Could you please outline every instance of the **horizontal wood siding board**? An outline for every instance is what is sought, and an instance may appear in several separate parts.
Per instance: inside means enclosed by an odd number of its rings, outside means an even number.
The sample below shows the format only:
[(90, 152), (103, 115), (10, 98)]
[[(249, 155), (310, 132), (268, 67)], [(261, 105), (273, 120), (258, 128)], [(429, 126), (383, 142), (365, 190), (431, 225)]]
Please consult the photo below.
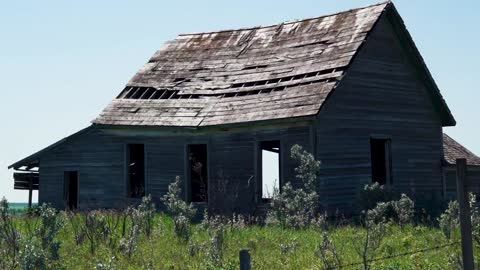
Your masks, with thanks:
[[(235, 187), (238, 193), (237, 198), (229, 208), (242, 213), (253, 213), (255, 209), (255, 154), (254, 150), (257, 143), (262, 140), (271, 140), (278, 139), (282, 140), (286, 157), (284, 164), (285, 177), (298, 186), (298, 181), (294, 176), (294, 170), (292, 166), (296, 166), (289, 158), (291, 145), (298, 143), (309, 148), (309, 125), (296, 127), (274, 127), (270, 129), (248, 130), (205, 134), (196, 136), (184, 135), (175, 136), (158, 134), (154, 136), (148, 136), (121, 130), (111, 133), (103, 129), (96, 129), (92, 132), (79, 137), (48, 152), (41, 159), (39, 202), (51, 202), (55, 207), (63, 209), (63, 183), (64, 171), (74, 170), (79, 172), (79, 192), (80, 208), (113, 208), (123, 207), (134, 201), (126, 197), (125, 175), (125, 145), (131, 143), (140, 143), (145, 144), (146, 156), (146, 193), (151, 194), (155, 203), (161, 208), (160, 198), (168, 192), (168, 186), (178, 176), (185, 180), (185, 146), (189, 144), (207, 143), (209, 148), (209, 178), (212, 184), (211, 189), (215, 191), (215, 184), (227, 180), (231, 188)], [(220, 199), (221, 191), (217, 196), (218, 202), (213, 206), (222, 206), (226, 199)]]

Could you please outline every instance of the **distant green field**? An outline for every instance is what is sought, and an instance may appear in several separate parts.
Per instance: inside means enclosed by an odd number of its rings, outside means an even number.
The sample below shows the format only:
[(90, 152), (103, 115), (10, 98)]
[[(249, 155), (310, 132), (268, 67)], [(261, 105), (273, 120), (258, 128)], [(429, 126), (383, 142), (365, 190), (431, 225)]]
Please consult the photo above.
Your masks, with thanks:
[[(27, 206), (28, 208), (28, 203), (9, 203), (9, 208), (13, 210), (24, 210)], [(36, 205), (36, 203), (33, 203), (33, 205)]]

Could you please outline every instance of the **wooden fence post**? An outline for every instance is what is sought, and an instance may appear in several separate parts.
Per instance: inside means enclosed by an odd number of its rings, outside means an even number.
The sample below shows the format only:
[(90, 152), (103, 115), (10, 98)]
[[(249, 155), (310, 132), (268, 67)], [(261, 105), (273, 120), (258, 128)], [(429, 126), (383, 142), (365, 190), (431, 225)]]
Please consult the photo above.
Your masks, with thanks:
[(240, 270), (251, 270), (251, 259), (250, 254), (248, 249), (243, 249), (239, 251), (240, 265)]
[(471, 215), (470, 211), (468, 190), (467, 171), (467, 167), (466, 158), (456, 160), (457, 191), (457, 197), (459, 202), (460, 210), (460, 218), (461, 240), (462, 251), (463, 267), (464, 270), (474, 270), (474, 263), (472, 241)]

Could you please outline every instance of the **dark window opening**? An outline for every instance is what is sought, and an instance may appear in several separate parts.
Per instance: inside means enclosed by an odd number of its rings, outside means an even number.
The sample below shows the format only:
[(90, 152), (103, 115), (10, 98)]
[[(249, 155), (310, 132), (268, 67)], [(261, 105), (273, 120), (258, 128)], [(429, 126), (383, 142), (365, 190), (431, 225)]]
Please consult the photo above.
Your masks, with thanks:
[(127, 162), (128, 170), (128, 197), (135, 198), (140, 198), (145, 196), (145, 153), (143, 144), (128, 144), (128, 158)]
[(207, 160), (207, 145), (203, 144), (197, 144), (193, 145), (188, 145), (188, 160), (189, 168), (190, 200), (192, 202), (208, 202), (208, 183)]
[(373, 139), (373, 137), (370, 141), (371, 153), (372, 180), (372, 182), (376, 182), (381, 185), (392, 184), (391, 175), (392, 175), (391, 168), (391, 143), (390, 139)]
[(78, 171), (65, 171), (64, 174), (64, 191), (63, 196), (65, 204), (65, 205), (69, 210), (73, 210), (77, 209), (78, 205)]
[(260, 181), (261, 185), (260, 186), (262, 196), (262, 200), (271, 200), (275, 191), (280, 192), (280, 181), (281, 177), (280, 172), (281, 165), (280, 152), (280, 141), (276, 140), (277, 141), (266, 141), (260, 142), (260, 153), (259, 162), (261, 170)]

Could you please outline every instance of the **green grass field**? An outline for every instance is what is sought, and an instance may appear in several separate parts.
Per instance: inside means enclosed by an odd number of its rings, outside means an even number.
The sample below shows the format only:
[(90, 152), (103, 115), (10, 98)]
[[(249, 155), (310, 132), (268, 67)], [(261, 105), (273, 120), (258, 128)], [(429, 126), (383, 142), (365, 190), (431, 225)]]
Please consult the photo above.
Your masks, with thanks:
[(10, 203), (9, 208), (13, 210), (24, 210), (28, 205), (28, 203)]
[[(65, 219), (58, 236), (60, 243), (60, 258), (51, 269), (94, 269), (95, 265), (101, 262), (109, 264), (112, 268), (97, 268), (101, 269), (239, 269), (238, 251), (244, 247), (250, 250), (252, 261), (252, 269), (323, 269), (321, 259), (316, 256), (316, 251), (322, 240), (322, 230), (313, 228), (296, 230), (270, 226), (248, 226), (244, 228), (227, 227), (223, 236), (223, 243), (220, 248), (222, 255), (221, 259), (223, 267), (211, 267), (212, 246), (211, 235), (200, 225), (191, 225), (191, 238), (187, 241), (178, 237), (173, 230), (172, 220), (164, 215), (155, 215), (153, 234), (148, 238), (142, 233), (136, 243), (131, 258), (118, 251), (119, 240), (111, 247), (107, 240), (100, 241), (93, 254), (89, 251), (89, 242), (87, 237), (81, 244), (75, 244), (73, 226), (69, 220)], [(407, 225), (403, 227), (388, 223), (386, 234), (379, 248), (371, 255), (371, 259), (386, 257), (393, 257), (372, 263), (372, 269), (455, 269), (455, 260), (460, 250), (457, 244), (446, 247), (404, 256), (394, 257), (398, 254), (408, 253), (450, 243), (457, 240), (447, 240), (438, 228), (420, 225)], [(328, 231), (338, 252), (342, 266), (361, 262), (361, 258), (354, 247), (354, 243), (360, 243), (365, 231), (362, 227), (350, 225), (331, 226)], [(16, 219), (18, 225), (25, 230), (27, 224), (37, 224), (38, 218), (26, 220), (19, 215)], [(342, 269), (363, 269), (361, 265), (344, 266)], [(120, 236), (121, 224), (115, 230), (114, 234)]]

